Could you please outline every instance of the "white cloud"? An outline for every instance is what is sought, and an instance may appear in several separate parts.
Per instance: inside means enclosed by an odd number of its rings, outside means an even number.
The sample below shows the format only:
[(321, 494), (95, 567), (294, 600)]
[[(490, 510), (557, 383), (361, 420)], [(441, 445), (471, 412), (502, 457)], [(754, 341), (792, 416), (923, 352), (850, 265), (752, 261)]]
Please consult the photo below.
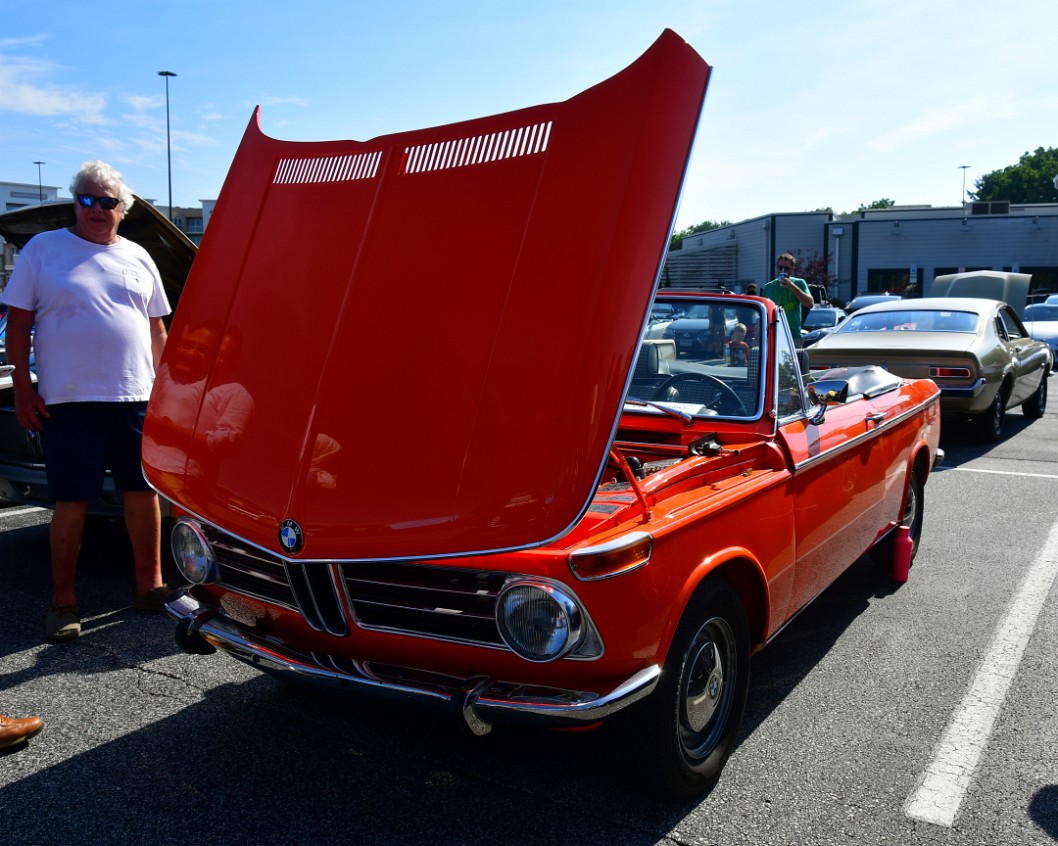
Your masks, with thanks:
[(157, 108), (165, 104), (163, 98), (139, 95), (130, 95), (125, 98), (126, 103), (133, 108), (139, 111), (144, 111)]
[(968, 125), (1005, 118), (1014, 118), (1018, 113), (1018, 109), (1005, 100), (991, 101), (976, 99), (946, 107), (925, 111), (912, 120), (872, 139), (868, 145), (879, 153), (887, 153), (907, 144), (928, 137), (960, 129)]
[(29, 59), (10, 59), (0, 55), (0, 110), (34, 116), (69, 116), (92, 122), (98, 120), (107, 103), (106, 95), (88, 93), (66, 88), (38, 84), (36, 80), (50, 71), (53, 67), (50, 63)]

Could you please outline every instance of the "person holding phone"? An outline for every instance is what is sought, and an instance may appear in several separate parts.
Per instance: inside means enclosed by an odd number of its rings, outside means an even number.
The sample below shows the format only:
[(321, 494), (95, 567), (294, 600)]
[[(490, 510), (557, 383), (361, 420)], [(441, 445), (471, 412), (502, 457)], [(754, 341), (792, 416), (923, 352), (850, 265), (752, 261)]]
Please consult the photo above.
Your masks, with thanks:
[(784, 310), (793, 336), (794, 343), (799, 349), (802, 345), (802, 307), (805, 312), (814, 306), (814, 300), (804, 279), (793, 276), (792, 272), (797, 264), (796, 258), (789, 252), (783, 252), (776, 259), (777, 277), (765, 284), (762, 295)]

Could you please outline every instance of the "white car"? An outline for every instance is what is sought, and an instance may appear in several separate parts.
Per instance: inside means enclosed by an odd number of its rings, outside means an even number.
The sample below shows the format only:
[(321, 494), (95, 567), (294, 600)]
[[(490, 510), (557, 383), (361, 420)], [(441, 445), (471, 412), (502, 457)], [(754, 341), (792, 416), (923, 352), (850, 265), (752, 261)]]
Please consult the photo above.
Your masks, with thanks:
[(1030, 335), (1034, 339), (1046, 342), (1054, 352), (1053, 360), (1058, 362), (1058, 295), (1051, 295), (1045, 303), (1037, 303), (1026, 306), (1023, 318), (1024, 324)]

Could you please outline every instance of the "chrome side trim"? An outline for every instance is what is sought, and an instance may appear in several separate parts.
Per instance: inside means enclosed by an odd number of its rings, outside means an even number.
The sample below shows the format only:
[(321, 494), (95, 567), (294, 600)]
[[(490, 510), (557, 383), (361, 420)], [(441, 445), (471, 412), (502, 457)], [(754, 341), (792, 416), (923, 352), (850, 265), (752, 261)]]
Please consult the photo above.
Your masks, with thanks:
[(887, 428), (894, 426), (915, 415), (922, 409), (934, 402), (940, 401), (936, 396), (915, 406), (896, 416), (889, 418), (873, 427), (837, 446), (794, 465), (795, 472), (820, 462), (830, 460), (848, 451), (858, 448), (864, 439), (876, 437)]
[(167, 599), (166, 611), (178, 624), (180, 636), (201, 640), (258, 669), (291, 681), (347, 691), (360, 695), (450, 709), (477, 735), (487, 731), (493, 722), (526, 723), (544, 727), (576, 726), (598, 721), (649, 695), (655, 689), (662, 667), (654, 665), (642, 669), (606, 693), (542, 687), (473, 677), (458, 678), (412, 668), (375, 664), (345, 657), (302, 652), (269, 635), (260, 633), (225, 616), (218, 608), (201, 603), (186, 586)]

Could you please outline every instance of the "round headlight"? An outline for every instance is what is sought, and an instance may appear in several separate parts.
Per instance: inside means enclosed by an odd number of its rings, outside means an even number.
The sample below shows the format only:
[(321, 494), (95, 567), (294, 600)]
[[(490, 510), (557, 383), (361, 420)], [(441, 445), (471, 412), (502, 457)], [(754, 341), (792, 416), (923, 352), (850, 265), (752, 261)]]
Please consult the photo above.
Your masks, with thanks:
[(576, 603), (556, 586), (546, 583), (521, 581), (508, 584), (498, 595), (496, 609), (496, 619), (500, 635), (509, 648), (524, 659), (536, 662), (546, 662), (560, 658), (576, 646), (582, 636), (582, 615)]
[(194, 584), (203, 584), (216, 578), (216, 562), (210, 545), (198, 525), (182, 517), (174, 526), (171, 537), (171, 546), (176, 565), (185, 579)]

